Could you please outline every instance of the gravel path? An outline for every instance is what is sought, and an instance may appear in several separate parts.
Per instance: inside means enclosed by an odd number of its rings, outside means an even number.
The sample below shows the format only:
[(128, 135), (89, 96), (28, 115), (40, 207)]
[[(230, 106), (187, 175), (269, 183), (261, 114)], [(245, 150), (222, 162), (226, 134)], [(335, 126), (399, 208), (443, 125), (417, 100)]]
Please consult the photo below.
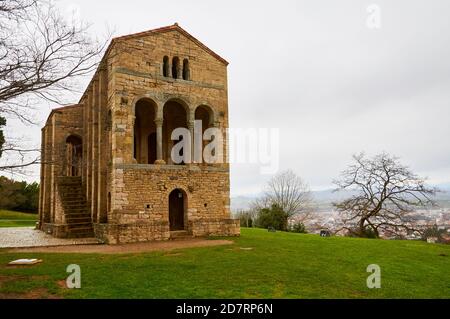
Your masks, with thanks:
[(100, 245), (96, 238), (78, 239), (59, 239), (32, 228), (0, 228), (0, 248), (8, 248), (8, 252), (60, 253), (87, 253), (118, 254), (135, 253), (157, 251), (168, 251), (176, 249), (217, 246), (234, 244), (234, 242), (229, 240), (218, 240), (196, 239), (180, 240), (157, 242), (140, 243), (119, 245)]
[(77, 245), (98, 244), (98, 241), (94, 238), (72, 239), (63, 239), (55, 238), (41, 231), (25, 227), (27, 228), (0, 228), (0, 248), (11, 248), (34, 247), (58, 246)]

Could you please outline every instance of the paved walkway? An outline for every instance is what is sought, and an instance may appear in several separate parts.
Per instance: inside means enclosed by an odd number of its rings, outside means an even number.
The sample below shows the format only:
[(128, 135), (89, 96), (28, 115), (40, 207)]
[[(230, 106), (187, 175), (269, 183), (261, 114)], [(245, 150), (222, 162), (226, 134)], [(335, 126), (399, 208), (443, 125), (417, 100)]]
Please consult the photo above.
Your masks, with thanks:
[(78, 245), (97, 244), (98, 242), (95, 238), (77, 239), (63, 239), (55, 238), (41, 231), (37, 230), (33, 228), (0, 228), (0, 248), (15, 248), (38, 247), (59, 246)]

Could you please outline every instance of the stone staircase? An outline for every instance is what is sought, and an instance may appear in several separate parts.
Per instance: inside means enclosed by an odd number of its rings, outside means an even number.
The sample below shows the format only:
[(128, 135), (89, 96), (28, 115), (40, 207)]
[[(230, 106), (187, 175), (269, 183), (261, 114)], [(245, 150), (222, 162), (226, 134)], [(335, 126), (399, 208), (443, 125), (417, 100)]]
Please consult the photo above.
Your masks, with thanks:
[(82, 187), (82, 182), (81, 177), (58, 177), (58, 187), (67, 225), (68, 238), (85, 238), (94, 237), (94, 234), (91, 216), (87, 207), (86, 199)]

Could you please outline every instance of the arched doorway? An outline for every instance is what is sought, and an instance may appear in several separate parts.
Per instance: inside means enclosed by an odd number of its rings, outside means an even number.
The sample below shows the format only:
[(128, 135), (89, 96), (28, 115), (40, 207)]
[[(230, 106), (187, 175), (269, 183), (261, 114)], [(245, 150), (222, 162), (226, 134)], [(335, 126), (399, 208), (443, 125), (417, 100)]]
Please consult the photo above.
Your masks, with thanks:
[(81, 176), (82, 154), (82, 140), (79, 136), (71, 135), (66, 139), (66, 161), (67, 165), (66, 170), (66, 176), (76, 177)]
[(185, 215), (187, 200), (185, 193), (181, 189), (176, 189), (170, 193), (169, 198), (169, 215), (170, 231), (176, 231), (185, 230)]

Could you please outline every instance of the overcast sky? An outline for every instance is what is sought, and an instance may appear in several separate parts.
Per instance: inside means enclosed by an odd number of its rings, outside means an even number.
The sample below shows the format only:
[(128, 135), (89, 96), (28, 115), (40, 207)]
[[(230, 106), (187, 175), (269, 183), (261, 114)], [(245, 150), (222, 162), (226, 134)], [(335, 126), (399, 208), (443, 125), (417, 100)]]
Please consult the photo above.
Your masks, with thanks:
[[(229, 62), (229, 105), (231, 126), (244, 128), (257, 127), (280, 128), (280, 170), (291, 168), (308, 182), (314, 190), (330, 187), (331, 182), (348, 163), (352, 154), (362, 151), (372, 154), (383, 151), (397, 155), (416, 172), (429, 178), (432, 183), (450, 183), (450, 0), (418, 1), (401, 1), (321, 0), (237, 1), (187, 0), (156, 1), (148, 0), (110, 1), (74, 0), (56, 2), (64, 10), (77, 10), (82, 18), (93, 23), (92, 34), (102, 36), (108, 28), (113, 29), (116, 35), (123, 35), (177, 23)], [(270, 175), (261, 175), (257, 165), (232, 165), (232, 195), (246, 195), (259, 192)], [(367, 28), (368, 7), (373, 2), (381, 8), (381, 29)], [(12, 133), (27, 137), (30, 142), (39, 144), (40, 128), (28, 127), (24, 129), (14, 124)], [(49, 107), (43, 105), (39, 116), (42, 124), (48, 113)], [(38, 179), (38, 168), (31, 178)]]

